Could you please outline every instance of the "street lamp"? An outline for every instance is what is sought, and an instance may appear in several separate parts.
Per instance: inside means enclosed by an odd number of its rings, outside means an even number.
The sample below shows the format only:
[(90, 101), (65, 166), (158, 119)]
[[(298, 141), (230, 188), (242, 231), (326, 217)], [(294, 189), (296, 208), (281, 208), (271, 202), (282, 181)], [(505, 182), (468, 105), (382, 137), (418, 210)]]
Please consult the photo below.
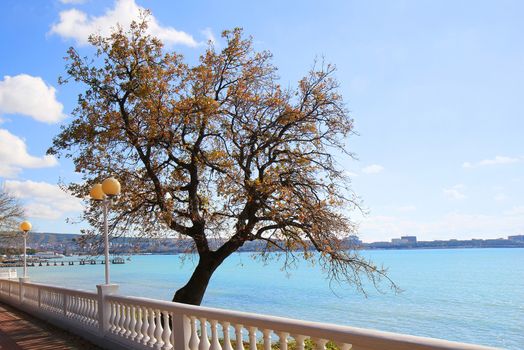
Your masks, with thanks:
[(23, 261), (24, 262), (23, 269), (23, 274), (24, 278), (27, 278), (27, 263), (26, 254), (27, 240), (27, 236), (28, 232), (32, 229), (32, 227), (31, 223), (27, 221), (23, 221), (20, 225), (20, 229), (22, 233), (24, 240)]
[(90, 192), (90, 196), (93, 200), (102, 202), (103, 208), (104, 230), (104, 240), (105, 248), (104, 246), (105, 262), (105, 282), (107, 286), (110, 282), (109, 269), (109, 252), (108, 229), (108, 212), (109, 208), (112, 203), (112, 198), (120, 194), (121, 187), (119, 182), (115, 178), (111, 177), (106, 179), (100, 184), (96, 184), (91, 188)]

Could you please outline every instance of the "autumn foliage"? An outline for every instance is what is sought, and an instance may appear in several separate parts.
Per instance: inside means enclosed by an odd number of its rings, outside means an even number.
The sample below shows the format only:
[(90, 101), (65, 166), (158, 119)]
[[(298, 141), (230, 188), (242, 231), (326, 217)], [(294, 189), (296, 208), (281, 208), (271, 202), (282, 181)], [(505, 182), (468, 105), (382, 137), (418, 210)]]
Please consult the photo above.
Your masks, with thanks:
[[(84, 182), (68, 186), (78, 197), (84, 197), (92, 184), (110, 175), (120, 178), (123, 186), (122, 196), (113, 207), (110, 227), (114, 235), (124, 232), (151, 237), (171, 233), (192, 242), (191, 246), (198, 255), (198, 263), (189, 282), (175, 293), (174, 301), (200, 304), (211, 276), (219, 265), (246, 242), (257, 240), (264, 242), (262, 255), (276, 251), (284, 253), (288, 264), (295, 258), (317, 259), (331, 279), (349, 282), (362, 289), (362, 275), (376, 283), (385, 273), (341, 243), (355, 229), (348, 215), (357, 205), (348, 188), (348, 180), (337, 166), (333, 154), (349, 154), (345, 148), (346, 137), (352, 133), (353, 123), (339, 93), (333, 65), (318, 64), (293, 88), (281, 88), (275, 66), (271, 62), (271, 52), (255, 52), (251, 38), (246, 38), (240, 29), (223, 32), (224, 47), (219, 50), (210, 44), (196, 65), (190, 67), (177, 52), (168, 52), (159, 40), (147, 34), (147, 19), (131, 24), (129, 29), (118, 28), (108, 37), (92, 36), (90, 41), (97, 51), (93, 57), (83, 59), (73, 47), (68, 51), (66, 81), (81, 82), (86, 89), (79, 97), (74, 119), (54, 140), (50, 153), (71, 157)], [(83, 215), (95, 228), (99, 226), (99, 208), (92, 206)]]

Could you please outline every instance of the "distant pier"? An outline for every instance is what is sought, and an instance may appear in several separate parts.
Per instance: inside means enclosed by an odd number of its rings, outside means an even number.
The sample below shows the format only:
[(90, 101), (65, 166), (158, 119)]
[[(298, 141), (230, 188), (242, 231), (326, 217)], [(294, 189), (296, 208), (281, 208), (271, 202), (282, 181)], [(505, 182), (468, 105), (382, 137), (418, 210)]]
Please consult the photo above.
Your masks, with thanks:
[[(28, 262), (27, 265), (28, 267), (47, 266), (63, 266), (86, 265), (96, 265), (105, 264), (105, 259), (80, 259), (78, 260), (49, 260), (34, 262)], [(11, 267), (23, 267), (23, 262), (19, 262), (9, 263), (0, 263), (0, 268)], [(125, 264), (125, 259), (119, 257), (117, 258), (110, 259), (110, 264)]]

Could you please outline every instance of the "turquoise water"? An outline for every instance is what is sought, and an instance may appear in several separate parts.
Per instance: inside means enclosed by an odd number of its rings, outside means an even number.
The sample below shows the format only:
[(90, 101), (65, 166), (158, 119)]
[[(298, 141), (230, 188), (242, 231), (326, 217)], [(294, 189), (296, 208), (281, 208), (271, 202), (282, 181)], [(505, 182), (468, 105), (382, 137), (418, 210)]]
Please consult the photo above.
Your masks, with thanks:
[[(390, 275), (404, 291), (399, 294), (370, 292), (367, 298), (348, 286), (331, 288), (318, 268), (302, 264), (288, 276), (280, 270), (281, 264), (275, 261), (265, 266), (253, 259), (249, 253), (238, 254), (231, 257), (216, 271), (202, 305), (326, 322), (488, 345), (511, 349), (524, 349), (524, 249), (458, 249), (454, 250), (407, 250), (362, 252), (378, 263), (389, 267)], [(182, 265), (178, 256), (135, 256), (124, 265), (111, 265), (112, 282), (120, 284), (122, 294), (170, 300), (176, 288), (183, 285), (191, 273), (193, 263), (187, 259)], [(94, 291), (96, 284), (103, 283), (104, 275), (103, 265), (36, 267), (28, 269), (32, 281)]]

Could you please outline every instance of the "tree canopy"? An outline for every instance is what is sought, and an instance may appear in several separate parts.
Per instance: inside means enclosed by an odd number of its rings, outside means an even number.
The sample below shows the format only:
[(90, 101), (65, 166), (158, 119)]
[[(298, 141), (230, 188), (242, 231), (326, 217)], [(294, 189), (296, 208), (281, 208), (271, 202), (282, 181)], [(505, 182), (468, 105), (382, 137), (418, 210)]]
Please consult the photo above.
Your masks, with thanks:
[[(71, 157), (84, 182), (70, 184), (69, 188), (77, 197), (85, 197), (91, 185), (110, 175), (122, 181), (122, 196), (113, 206), (110, 227), (113, 234), (128, 232), (150, 237), (171, 233), (191, 241), (191, 246), (198, 255), (198, 263), (188, 283), (177, 291), (173, 300), (200, 305), (212, 273), (224, 260), (248, 241), (264, 241), (263, 254), (276, 251), (286, 254), (286, 264), (298, 257), (318, 261), (331, 279), (349, 282), (363, 291), (362, 277), (366, 276), (375, 284), (386, 273), (343, 243), (356, 228), (348, 215), (359, 205), (349, 190), (349, 181), (334, 159), (334, 153), (350, 155), (345, 146), (346, 139), (353, 131), (353, 122), (339, 92), (339, 85), (334, 76), (335, 66), (319, 63), (293, 88), (281, 88), (271, 52), (254, 50), (252, 40), (239, 29), (223, 32), (224, 47), (219, 50), (211, 43), (194, 66), (188, 65), (180, 54), (167, 51), (159, 40), (147, 34), (147, 17), (126, 28), (117, 27), (109, 37), (92, 36), (89, 41), (97, 49), (93, 57), (83, 57), (72, 47), (68, 52), (65, 82), (73, 80), (83, 84), (85, 90), (79, 97), (73, 120), (55, 138), (49, 153)], [(100, 227), (100, 207), (88, 206), (83, 217), (96, 229)]]
[(4, 187), (0, 184), (0, 245), (4, 248), (15, 246), (20, 246), (18, 225), (21, 223), (25, 215), (24, 208), (17, 199), (6, 191)]
[(0, 185), (0, 232), (12, 232), (18, 230), (18, 226), (24, 217), (24, 209), (15, 197), (6, 192), (2, 185)]

